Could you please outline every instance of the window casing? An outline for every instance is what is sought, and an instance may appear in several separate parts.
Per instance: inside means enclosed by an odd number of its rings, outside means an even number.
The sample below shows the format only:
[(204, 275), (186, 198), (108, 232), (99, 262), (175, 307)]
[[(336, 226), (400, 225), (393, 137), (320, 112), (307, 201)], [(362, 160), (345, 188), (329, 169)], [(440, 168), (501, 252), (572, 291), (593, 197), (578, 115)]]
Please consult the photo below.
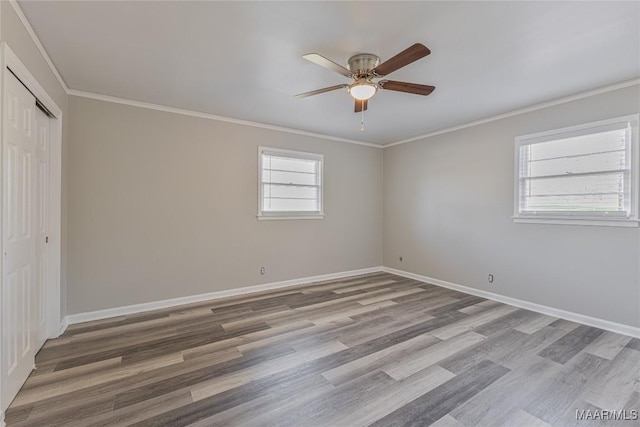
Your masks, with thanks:
[(638, 189), (639, 183), (638, 114), (519, 137), (515, 141), (514, 221), (519, 222), (540, 222), (566, 224), (638, 226)]
[(323, 156), (318, 154), (264, 147), (259, 147), (258, 176), (259, 185), (258, 192), (258, 219), (318, 219), (323, 217)]

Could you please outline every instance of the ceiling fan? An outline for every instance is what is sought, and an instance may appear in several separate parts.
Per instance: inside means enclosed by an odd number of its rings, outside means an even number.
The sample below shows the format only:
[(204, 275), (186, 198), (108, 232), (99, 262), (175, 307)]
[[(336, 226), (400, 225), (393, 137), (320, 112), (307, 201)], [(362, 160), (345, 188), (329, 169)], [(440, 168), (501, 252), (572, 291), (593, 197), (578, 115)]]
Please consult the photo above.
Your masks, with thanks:
[(346, 88), (351, 96), (355, 99), (355, 113), (362, 112), (367, 109), (368, 100), (377, 93), (379, 89), (389, 90), (421, 95), (425, 96), (430, 94), (435, 88), (434, 86), (387, 80), (373, 81), (387, 75), (430, 54), (430, 50), (420, 43), (416, 43), (388, 60), (380, 64), (380, 59), (376, 55), (365, 53), (354, 55), (347, 61), (348, 69), (316, 53), (311, 53), (303, 55), (305, 59), (354, 80), (352, 84), (342, 84), (295, 95), (296, 98), (303, 98), (340, 89)]

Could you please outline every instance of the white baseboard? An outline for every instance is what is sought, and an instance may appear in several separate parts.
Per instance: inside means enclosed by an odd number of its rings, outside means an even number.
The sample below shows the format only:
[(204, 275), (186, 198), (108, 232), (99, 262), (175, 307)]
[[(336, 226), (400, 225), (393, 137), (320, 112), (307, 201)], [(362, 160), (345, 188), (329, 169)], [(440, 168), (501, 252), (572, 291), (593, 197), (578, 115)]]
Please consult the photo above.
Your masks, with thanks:
[(66, 330), (69, 325), (69, 323), (68, 316), (65, 316), (61, 322), (58, 333), (57, 337), (61, 336)]
[(214, 292), (145, 303), (70, 315), (66, 316), (61, 325), (61, 330), (63, 333), (68, 325), (120, 316), (166, 308), (193, 303), (258, 292), (302, 285), (320, 281), (339, 279), (346, 277), (379, 272), (383, 270), (382, 266), (368, 268), (334, 273), (276, 282)]
[(408, 278), (492, 300), (559, 318), (634, 337), (640, 338), (640, 328), (563, 310), (461, 285), (393, 268), (379, 266), (370, 268), (340, 272), (251, 286), (152, 302), (76, 314), (66, 316), (61, 323), (60, 334), (64, 333), (68, 325), (154, 310), (234, 296), (289, 287), (304, 285), (319, 281), (339, 279), (346, 277), (373, 273), (382, 271)]
[(507, 304), (532, 311), (559, 318), (630, 336), (640, 338), (640, 328), (580, 314), (559, 309), (526, 301), (482, 290), (448, 282), (441, 280), (383, 266), (382, 271), (408, 278), (473, 295)]

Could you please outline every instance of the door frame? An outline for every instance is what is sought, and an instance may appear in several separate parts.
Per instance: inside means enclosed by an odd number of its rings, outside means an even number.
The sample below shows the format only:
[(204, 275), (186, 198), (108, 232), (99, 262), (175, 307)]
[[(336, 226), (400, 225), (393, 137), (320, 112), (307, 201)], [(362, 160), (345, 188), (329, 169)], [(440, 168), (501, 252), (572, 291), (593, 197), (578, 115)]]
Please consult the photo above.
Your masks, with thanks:
[[(49, 198), (49, 225), (48, 264), (45, 291), (45, 313), (46, 333), (48, 338), (54, 338), (59, 336), (64, 326), (61, 317), (61, 260), (62, 248), (61, 243), (62, 231), (61, 214), (62, 202), (61, 198), (62, 182), (61, 178), (62, 168), (62, 111), (36, 79), (5, 42), (0, 42), (0, 120), (3, 120), (3, 113), (5, 92), (4, 83), (5, 73), (12, 72), (54, 116), (50, 121)], [(0, 282), (4, 282), (3, 273), (4, 253), (2, 229), (0, 225)], [(4, 213), (3, 196), (4, 182), (0, 187), (0, 224), (2, 224)], [(3, 132), (0, 132), (1, 147), (0, 154), (0, 164), (3, 164), (4, 147)], [(0, 402), (0, 409), (3, 414), (9, 402)], [(0, 338), (0, 359), (2, 356), (3, 340)], [(2, 292), (0, 292), (0, 308), (2, 305)], [(0, 291), (4, 289), (4, 283), (0, 283)], [(3, 416), (0, 422), (2, 424)]]

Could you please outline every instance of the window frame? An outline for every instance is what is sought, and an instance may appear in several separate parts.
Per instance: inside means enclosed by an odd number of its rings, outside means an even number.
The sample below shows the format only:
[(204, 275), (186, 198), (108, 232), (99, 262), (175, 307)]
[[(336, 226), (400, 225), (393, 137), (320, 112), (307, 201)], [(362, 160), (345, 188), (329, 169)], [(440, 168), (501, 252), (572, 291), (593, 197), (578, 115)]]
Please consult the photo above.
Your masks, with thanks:
[[(513, 220), (517, 223), (537, 223), (575, 225), (639, 227), (638, 214), (640, 191), (640, 170), (639, 121), (640, 114), (633, 114), (594, 122), (515, 137), (514, 149), (514, 201)], [(624, 123), (630, 123), (629, 147), (630, 169), (630, 211), (628, 216), (619, 216), (609, 215), (605, 212), (601, 213), (573, 212), (569, 211), (563, 212), (520, 212), (521, 197), (520, 172), (520, 150), (522, 146), (583, 135), (598, 133), (600, 129)]]
[[(325, 217), (324, 210), (324, 155), (316, 153), (305, 152), (262, 146), (258, 146), (258, 209), (257, 220), (277, 220), (322, 219)], [(263, 166), (263, 154), (268, 153), (279, 154), (285, 157), (317, 161), (319, 162), (318, 172), (319, 176), (319, 184), (318, 197), (319, 211), (263, 211), (263, 180), (262, 176)]]

